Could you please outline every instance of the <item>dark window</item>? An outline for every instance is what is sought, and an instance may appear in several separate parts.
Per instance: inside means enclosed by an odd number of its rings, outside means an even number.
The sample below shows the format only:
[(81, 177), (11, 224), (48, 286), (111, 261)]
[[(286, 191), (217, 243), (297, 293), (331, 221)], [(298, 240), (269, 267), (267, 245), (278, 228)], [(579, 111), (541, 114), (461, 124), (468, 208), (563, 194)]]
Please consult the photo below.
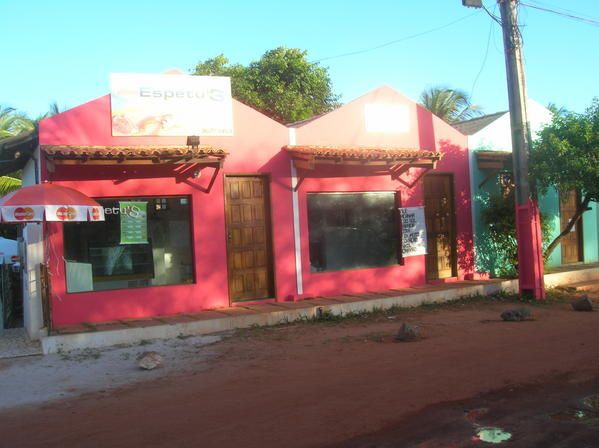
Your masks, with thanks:
[(191, 246), (190, 215), (189, 197), (175, 197), (115, 198), (97, 200), (105, 209), (105, 222), (64, 223), (64, 242), (68, 292), (76, 292), (193, 283), (193, 262)]
[(395, 201), (395, 192), (368, 192), (366, 193), (313, 193), (307, 195), (309, 229), (309, 244), (311, 271), (315, 272), (387, 266), (398, 263), (398, 249), (399, 231)]

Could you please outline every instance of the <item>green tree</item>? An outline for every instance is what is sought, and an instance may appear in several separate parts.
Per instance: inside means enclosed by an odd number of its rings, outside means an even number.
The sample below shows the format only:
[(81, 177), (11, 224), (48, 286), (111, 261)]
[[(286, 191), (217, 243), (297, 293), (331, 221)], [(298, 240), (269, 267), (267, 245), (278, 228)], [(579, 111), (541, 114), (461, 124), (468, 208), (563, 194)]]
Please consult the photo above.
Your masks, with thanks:
[[(486, 268), (495, 276), (509, 278), (517, 277), (518, 269), (518, 242), (516, 237), (515, 206), (515, 194), (513, 186), (508, 189), (490, 195), (481, 211), (481, 219), (487, 227), (487, 232), (481, 242), (485, 253), (481, 255)], [(541, 214), (541, 228), (543, 247), (547, 247), (550, 241), (550, 222), (545, 215)]]
[(14, 108), (0, 106), (0, 138), (5, 138), (15, 136), (23, 132), (34, 130), (34, 123), (25, 115), (16, 111)]
[(482, 112), (479, 107), (471, 103), (467, 94), (460, 90), (452, 89), (445, 87), (432, 87), (423, 91), (420, 96), (420, 104), (434, 114), (448, 123), (454, 123), (480, 116)]
[(259, 60), (251, 62), (248, 66), (237, 64), (230, 64), (228, 59), (222, 54), (198, 63), (193, 71), (194, 75), (211, 75), (226, 76), (231, 77), (232, 95), (237, 99), (282, 123), (290, 123), (331, 111), (338, 106), (338, 96), (332, 93), (332, 86), (327, 68), (307, 61), (307, 52), (302, 50), (279, 47), (265, 53)]
[(568, 234), (581, 217), (585, 211), (589, 210), (590, 202), (599, 202), (599, 99), (595, 98), (585, 112), (580, 114), (552, 107), (553, 118), (551, 124), (542, 129), (533, 145), (531, 153), (530, 171), (539, 192), (544, 192), (553, 185), (559, 191), (565, 192), (574, 190), (580, 193), (582, 201), (578, 205), (575, 213), (564, 229), (549, 245), (544, 254), (546, 259), (557, 246), (562, 238)]

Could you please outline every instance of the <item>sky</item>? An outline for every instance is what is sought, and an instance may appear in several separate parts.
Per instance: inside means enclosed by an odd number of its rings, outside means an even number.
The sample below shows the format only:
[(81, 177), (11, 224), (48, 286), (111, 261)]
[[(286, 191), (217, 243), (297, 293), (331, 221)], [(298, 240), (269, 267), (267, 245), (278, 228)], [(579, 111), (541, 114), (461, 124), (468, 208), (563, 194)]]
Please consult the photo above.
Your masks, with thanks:
[[(306, 0), (302, 1), (246, 0), (85, 0), (0, 0), (0, 26), (3, 38), (0, 78), (0, 105), (13, 107), (35, 117), (48, 111), (50, 103), (56, 101), (62, 110), (79, 105), (109, 92), (109, 73), (160, 73), (172, 68), (188, 71), (201, 61), (223, 53), (233, 63), (247, 64), (271, 49), (281, 46), (306, 50), (310, 61), (328, 67), (335, 93), (346, 103), (384, 83), (416, 101), (423, 89), (434, 86), (463, 89), (486, 114), (508, 109), (503, 46), (500, 26), (483, 10), (463, 7), (460, 0)], [(528, 96), (545, 105), (552, 103), (581, 113), (599, 93), (599, 0), (521, 0), (524, 4), (557, 10), (597, 21), (588, 23), (525, 6), (520, 6)], [(498, 16), (500, 11), (494, 0), (484, 0), (488, 10)]]

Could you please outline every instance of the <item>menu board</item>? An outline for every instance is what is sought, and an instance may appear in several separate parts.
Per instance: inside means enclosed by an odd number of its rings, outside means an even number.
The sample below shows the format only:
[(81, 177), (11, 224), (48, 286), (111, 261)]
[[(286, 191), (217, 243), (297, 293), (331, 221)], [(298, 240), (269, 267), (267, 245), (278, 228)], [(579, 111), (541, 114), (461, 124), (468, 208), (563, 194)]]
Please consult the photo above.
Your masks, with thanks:
[(147, 227), (147, 202), (133, 201), (120, 201), (119, 204), (120, 226), (120, 244), (148, 244)]

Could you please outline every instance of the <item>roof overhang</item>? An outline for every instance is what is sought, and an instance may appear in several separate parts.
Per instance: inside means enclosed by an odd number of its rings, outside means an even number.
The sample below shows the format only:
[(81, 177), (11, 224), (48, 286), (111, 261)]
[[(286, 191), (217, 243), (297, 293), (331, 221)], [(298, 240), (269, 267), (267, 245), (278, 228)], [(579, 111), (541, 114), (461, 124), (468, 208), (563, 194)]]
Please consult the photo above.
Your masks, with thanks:
[(512, 152), (507, 151), (478, 150), (474, 152), (478, 168), (488, 173), (486, 176), (478, 186), (480, 188), (491, 179), (500, 173), (503, 172), (511, 171), (512, 156)]
[(60, 145), (42, 145), (41, 147), (46, 159), (55, 165), (149, 165), (172, 164), (191, 164), (210, 165), (220, 167), (227, 154), (224, 150), (208, 145), (199, 145), (198, 147), (157, 145), (145, 146), (82, 146)]
[(476, 159), (478, 168), (482, 170), (504, 170), (509, 168), (512, 158), (512, 153), (509, 151), (500, 151), (480, 150), (476, 150), (475, 155)]
[(14, 137), (5, 138), (0, 140), (0, 175), (5, 175), (23, 168), (29, 159), (31, 158), (37, 147), (39, 142), (37, 131), (31, 131)]
[(395, 169), (399, 167), (412, 168), (412, 167), (433, 169), (442, 156), (439, 152), (393, 147), (352, 147), (305, 145), (289, 145), (282, 148), (288, 152), (298, 168), (309, 169), (314, 169), (316, 165), (340, 165), (375, 166), (391, 169)]

